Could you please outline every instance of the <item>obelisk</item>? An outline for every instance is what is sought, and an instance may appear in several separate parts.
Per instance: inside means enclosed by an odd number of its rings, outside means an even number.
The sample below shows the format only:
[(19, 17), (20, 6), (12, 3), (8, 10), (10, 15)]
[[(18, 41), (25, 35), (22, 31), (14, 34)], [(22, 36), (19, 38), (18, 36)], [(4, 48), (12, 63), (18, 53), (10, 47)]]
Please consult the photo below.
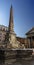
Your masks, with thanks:
[(14, 27), (13, 16), (13, 8), (11, 4), (10, 12), (10, 16), (9, 23), (8, 30), (6, 34), (5, 41), (7, 49), (8, 48), (18, 48), (18, 45), (15, 32), (14, 31)]
[(10, 16), (9, 23), (9, 28), (8, 26), (9, 30), (9, 44), (12, 45), (13, 49), (16, 45), (16, 35), (14, 31), (14, 27), (13, 16), (13, 9), (11, 4), (10, 12)]
[(9, 25), (9, 33), (13, 33), (14, 31), (14, 27), (13, 16), (13, 11), (12, 4), (10, 10), (10, 14)]

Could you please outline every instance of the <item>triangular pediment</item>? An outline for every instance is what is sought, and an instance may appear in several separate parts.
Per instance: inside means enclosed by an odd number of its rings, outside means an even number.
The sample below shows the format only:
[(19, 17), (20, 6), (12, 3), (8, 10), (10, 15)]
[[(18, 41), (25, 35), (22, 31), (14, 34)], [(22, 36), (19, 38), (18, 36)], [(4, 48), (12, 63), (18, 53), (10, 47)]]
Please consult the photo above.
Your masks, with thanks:
[(34, 33), (34, 29), (33, 29), (28, 33)]
[(33, 35), (34, 33), (34, 26), (33, 28), (29, 30), (26, 34), (27, 35), (32, 33)]

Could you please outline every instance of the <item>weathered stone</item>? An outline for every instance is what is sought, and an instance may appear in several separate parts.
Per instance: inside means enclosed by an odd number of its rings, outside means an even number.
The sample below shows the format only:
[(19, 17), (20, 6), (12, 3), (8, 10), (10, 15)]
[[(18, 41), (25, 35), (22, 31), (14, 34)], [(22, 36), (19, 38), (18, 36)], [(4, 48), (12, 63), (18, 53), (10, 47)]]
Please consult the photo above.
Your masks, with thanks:
[[(14, 49), (15, 50), (9, 49), (1, 49), (0, 52), (0, 57), (2, 62), (4, 62), (4, 63), (9, 61), (13, 59), (13, 62), (15, 62), (18, 58), (24, 59), (23, 58), (25, 59), (26, 58), (32, 57), (32, 52), (34, 51), (30, 50), (26, 50), (24, 49), (20, 50)], [(14, 60), (15, 58), (15, 61)]]

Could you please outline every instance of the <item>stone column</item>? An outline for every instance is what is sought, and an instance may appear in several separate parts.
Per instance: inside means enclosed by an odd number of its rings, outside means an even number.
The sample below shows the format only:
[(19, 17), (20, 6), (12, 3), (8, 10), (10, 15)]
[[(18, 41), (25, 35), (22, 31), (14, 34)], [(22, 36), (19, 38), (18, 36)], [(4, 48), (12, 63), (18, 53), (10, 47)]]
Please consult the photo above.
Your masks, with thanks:
[(29, 48), (30, 48), (30, 39), (28, 37)]
[(32, 46), (32, 36), (31, 38), (31, 48)]

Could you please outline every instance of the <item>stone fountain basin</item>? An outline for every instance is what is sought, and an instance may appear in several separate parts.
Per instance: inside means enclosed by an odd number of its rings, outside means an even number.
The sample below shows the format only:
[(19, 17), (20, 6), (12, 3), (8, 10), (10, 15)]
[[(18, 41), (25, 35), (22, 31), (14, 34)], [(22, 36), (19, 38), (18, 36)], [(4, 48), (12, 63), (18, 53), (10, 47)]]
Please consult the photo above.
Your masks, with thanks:
[(25, 60), (31, 57), (32, 57), (32, 51), (33, 53), (32, 49), (8, 49), (6, 48), (2, 49), (1, 47), (0, 52), (0, 59), (1, 63), (6, 63), (4, 64), (8, 63), (12, 63), (15, 62), (20, 59), (21, 61), (21, 59)]
[(4, 57), (6, 59), (18, 58), (24, 58), (32, 56), (32, 54), (33, 50), (31, 49), (8, 49), (4, 48), (6, 49), (0, 49), (0, 57)]

